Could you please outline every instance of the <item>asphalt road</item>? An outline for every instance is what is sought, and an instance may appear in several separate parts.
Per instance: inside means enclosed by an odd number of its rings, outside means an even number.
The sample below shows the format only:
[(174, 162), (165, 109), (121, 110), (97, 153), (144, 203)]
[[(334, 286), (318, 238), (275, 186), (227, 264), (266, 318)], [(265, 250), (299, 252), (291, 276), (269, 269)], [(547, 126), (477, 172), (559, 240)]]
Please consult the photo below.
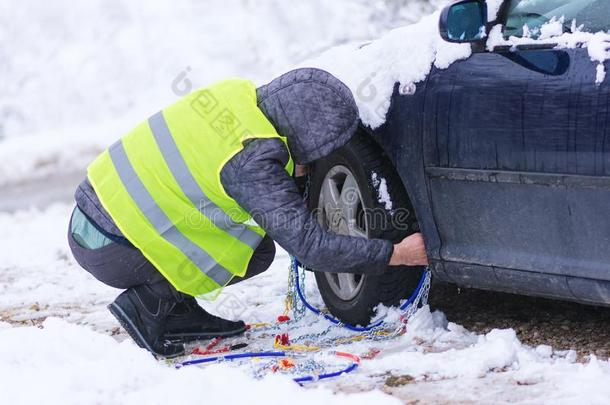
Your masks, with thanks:
[(79, 183), (87, 176), (84, 167), (83, 170), (58, 177), (52, 177), (36, 179), (23, 183), (15, 184), (11, 184), (1, 187), (0, 198), (0, 212), (12, 212), (33, 207), (42, 209), (46, 206), (55, 202), (72, 202), (74, 193)]

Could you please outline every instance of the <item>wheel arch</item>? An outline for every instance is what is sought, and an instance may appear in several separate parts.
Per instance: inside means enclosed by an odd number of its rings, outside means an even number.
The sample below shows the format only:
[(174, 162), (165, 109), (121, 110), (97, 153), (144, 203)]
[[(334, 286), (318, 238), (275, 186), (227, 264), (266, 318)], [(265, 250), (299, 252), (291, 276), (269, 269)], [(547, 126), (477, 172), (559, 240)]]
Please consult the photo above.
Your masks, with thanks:
[[(423, 131), (420, 119), (413, 109), (421, 108), (419, 116), (423, 115), (422, 103), (417, 103), (412, 99), (394, 95), (386, 123), (374, 130), (361, 124), (359, 129), (368, 134), (387, 156), (391, 166), (401, 180), (413, 209), (426, 244), (426, 248), (430, 263), (431, 270), (442, 279), (449, 280), (445, 274), (440, 254), (441, 248), (441, 241), (432, 209), (432, 202), (425, 170), (423, 147)], [(410, 111), (410, 114), (401, 114), (400, 111)]]

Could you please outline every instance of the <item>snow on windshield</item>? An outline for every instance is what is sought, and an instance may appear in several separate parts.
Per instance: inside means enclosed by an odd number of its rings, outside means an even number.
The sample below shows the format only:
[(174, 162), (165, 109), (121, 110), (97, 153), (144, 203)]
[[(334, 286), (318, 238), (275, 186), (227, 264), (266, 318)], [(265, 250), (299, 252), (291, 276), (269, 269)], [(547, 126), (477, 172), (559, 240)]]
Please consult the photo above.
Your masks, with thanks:
[(565, 28), (569, 30), (571, 21), (577, 20), (582, 27), (583, 31), (594, 32), (604, 31), (610, 28), (608, 20), (608, 15), (610, 12), (610, 4), (605, 0), (581, 0), (577, 1), (569, 0), (510, 0), (508, 3), (508, 17), (505, 25), (504, 32), (505, 37), (516, 36), (523, 36), (523, 29), (526, 24), (529, 32), (534, 33), (539, 30), (540, 26), (550, 21), (553, 17), (557, 18), (564, 17), (566, 23)]
[(496, 18), (500, 8), (504, 0), (487, 0), (488, 14), (488, 21), (493, 22), (491, 21), (495, 21)]
[(597, 63), (596, 84), (601, 84), (604, 80), (606, 76), (606, 71), (604, 62), (610, 58), (610, 34), (602, 31), (594, 33), (583, 31), (583, 26), (578, 24), (576, 20), (572, 20), (570, 27), (570, 32), (563, 32), (566, 24), (565, 17), (554, 17), (539, 28), (539, 32), (534, 32), (525, 24), (523, 28), (523, 36), (512, 36), (505, 38), (503, 34), (501, 25), (497, 25), (492, 28), (487, 43), (487, 49), (490, 51), (499, 46), (509, 46), (513, 48), (524, 45), (549, 44), (556, 45), (557, 49), (576, 48), (580, 47), (586, 48), (592, 61)]

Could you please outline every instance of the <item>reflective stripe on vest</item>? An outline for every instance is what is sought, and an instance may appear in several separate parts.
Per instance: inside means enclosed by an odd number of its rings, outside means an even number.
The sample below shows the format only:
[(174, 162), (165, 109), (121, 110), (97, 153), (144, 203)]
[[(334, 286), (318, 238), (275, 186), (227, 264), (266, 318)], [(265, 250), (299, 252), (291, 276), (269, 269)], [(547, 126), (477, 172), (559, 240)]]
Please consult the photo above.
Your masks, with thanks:
[(186, 238), (172, 223), (167, 216), (160, 208), (154, 200), (137, 175), (125, 151), (122, 141), (119, 141), (109, 148), (109, 153), (113, 163), (125, 188), (140, 210), (161, 236), (177, 248), (186, 256), (204, 273), (218, 284), (222, 286), (227, 284), (233, 276), (230, 272), (218, 264), (209, 254)]
[(236, 223), (219, 207), (210, 200), (205, 194), (194, 178), (187, 166), (173, 138), (161, 111), (151, 117), (148, 122), (154, 137), (166, 163), (174, 177), (184, 193), (195, 207), (197, 207), (202, 214), (211, 220), (214, 225), (224, 230), (229, 234), (254, 249), (256, 248), (262, 239), (262, 236), (251, 230), (246, 225)]
[[(225, 190), (221, 180), (222, 168), (243, 148), (245, 140), (267, 138), (280, 140), (287, 146), (287, 138), (281, 137), (257, 106), (256, 89), (251, 81), (240, 79), (230, 79), (193, 92), (141, 123), (99, 156), (88, 168), (88, 177), (103, 206), (126, 238), (134, 245), (177, 290), (196, 297), (215, 291), (224, 286), (235, 276), (243, 277), (253, 254), (265, 234), (262, 228), (251, 222), (252, 215), (239, 205)], [(286, 166), (287, 173), (292, 173), (293, 162), (291, 158)]]

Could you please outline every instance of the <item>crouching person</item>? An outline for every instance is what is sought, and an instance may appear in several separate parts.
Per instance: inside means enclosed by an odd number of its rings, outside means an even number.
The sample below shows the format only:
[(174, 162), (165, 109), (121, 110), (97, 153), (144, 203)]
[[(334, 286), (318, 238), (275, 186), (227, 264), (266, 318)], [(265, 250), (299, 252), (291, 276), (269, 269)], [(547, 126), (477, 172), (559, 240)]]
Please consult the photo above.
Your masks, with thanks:
[(197, 91), (152, 116), (101, 154), (88, 168), (87, 178), (78, 188), (75, 195), (77, 204), (70, 221), (68, 236), (73, 255), (79, 264), (101, 282), (124, 291), (108, 308), (137, 344), (158, 356), (172, 357), (184, 354), (184, 342), (240, 334), (246, 330), (245, 322), (224, 320), (206, 312), (194, 298), (255, 276), (269, 268), (275, 256), (275, 241), (311, 268), (348, 272), (377, 272), (389, 265), (424, 265), (427, 261), (422, 235), (416, 234), (395, 245), (386, 240), (369, 240), (335, 234), (321, 227), (306, 207), (293, 176), (295, 163), (301, 168), (345, 145), (355, 133), (358, 123), (358, 111), (350, 90), (330, 73), (316, 69), (300, 69), (288, 73), (257, 89), (250, 81), (238, 79), (227, 80)]

